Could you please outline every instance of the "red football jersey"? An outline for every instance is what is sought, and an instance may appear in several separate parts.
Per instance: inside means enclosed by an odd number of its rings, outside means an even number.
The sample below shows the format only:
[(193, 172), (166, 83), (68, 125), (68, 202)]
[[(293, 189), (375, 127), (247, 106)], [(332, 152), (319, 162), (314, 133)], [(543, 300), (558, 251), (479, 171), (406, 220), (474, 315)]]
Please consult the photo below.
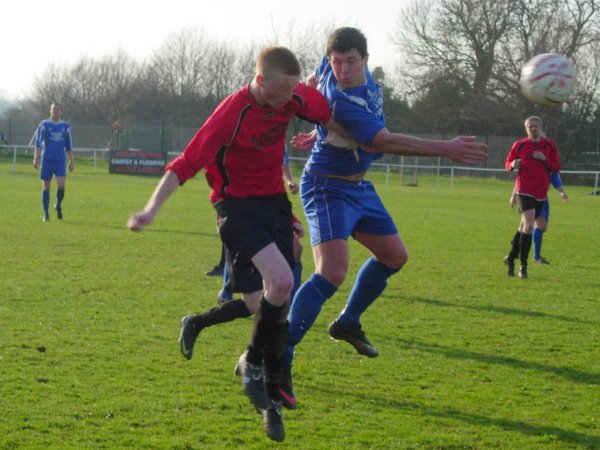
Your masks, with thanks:
[[(528, 195), (533, 197), (539, 201), (546, 200), (549, 186), (549, 172), (558, 173), (560, 170), (560, 164), (558, 151), (556, 143), (551, 139), (543, 137), (538, 142), (534, 142), (527, 138), (518, 141), (514, 143), (506, 159), (505, 163), (507, 170), (512, 170), (511, 165), (515, 159), (521, 159), (515, 184), (517, 194)], [(535, 151), (540, 151), (546, 156), (546, 160), (542, 161), (532, 156)]]
[(300, 83), (293, 90), (293, 98), (280, 108), (259, 105), (251, 94), (248, 85), (223, 100), (188, 144), (181, 155), (167, 165), (166, 170), (174, 170), (182, 184), (204, 168), (208, 182), (211, 187), (211, 201), (215, 203), (230, 196), (242, 198), (286, 193), (282, 178), (282, 164), (284, 153), (287, 125), (294, 116), (316, 123), (326, 124), (330, 118), (330, 111), (327, 101), (317, 90)]

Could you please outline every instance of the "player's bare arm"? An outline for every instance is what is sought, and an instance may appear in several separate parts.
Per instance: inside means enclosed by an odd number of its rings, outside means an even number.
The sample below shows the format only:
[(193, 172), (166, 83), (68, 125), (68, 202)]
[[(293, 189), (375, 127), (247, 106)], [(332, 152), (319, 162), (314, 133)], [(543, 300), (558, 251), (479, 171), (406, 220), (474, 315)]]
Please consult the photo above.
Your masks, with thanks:
[(410, 156), (433, 156), (446, 157), (454, 161), (467, 164), (474, 164), (487, 158), (487, 155), (484, 150), (488, 147), (485, 143), (477, 142), (475, 136), (459, 136), (447, 141), (424, 139), (412, 136), (389, 132), (388, 128), (384, 128), (375, 135), (371, 146), (361, 146), (365, 151), (386, 153)]
[(563, 190), (561, 192), (560, 190), (560, 195), (563, 202), (568, 202), (568, 197), (567, 193)]
[(513, 190), (509, 200), (509, 206), (514, 209), (517, 204), (517, 199), (516, 188), (513, 188)]
[(74, 168), (74, 165), (72, 151), (68, 151), (67, 154), (69, 159), (68, 168), (69, 172), (72, 172)]
[(129, 219), (127, 225), (130, 230), (135, 231), (140, 231), (147, 225), (151, 224), (155, 216), (161, 207), (171, 194), (176, 190), (180, 183), (178, 176), (173, 171), (168, 170), (159, 182), (153, 193), (142, 211), (134, 214)]
[(42, 149), (40, 148), (35, 148), (34, 153), (33, 163), (33, 167), (36, 169), (38, 169), (40, 165), (40, 157)]

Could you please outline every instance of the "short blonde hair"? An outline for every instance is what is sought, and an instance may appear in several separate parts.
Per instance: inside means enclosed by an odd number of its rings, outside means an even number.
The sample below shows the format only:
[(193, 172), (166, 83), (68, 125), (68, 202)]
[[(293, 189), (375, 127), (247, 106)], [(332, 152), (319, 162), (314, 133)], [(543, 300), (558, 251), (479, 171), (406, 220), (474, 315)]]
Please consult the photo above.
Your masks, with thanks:
[(301, 71), (299, 63), (296, 57), (292, 51), (284, 47), (278, 46), (266, 47), (260, 54), (256, 63), (256, 74), (262, 75), (263, 77), (268, 78), (272, 76), (274, 72), (281, 72), (287, 75), (299, 76)]
[(538, 116), (529, 116), (524, 122), (524, 126), (527, 127), (528, 123), (531, 121), (537, 121), (542, 129), (543, 127), (543, 123), (542, 119)]

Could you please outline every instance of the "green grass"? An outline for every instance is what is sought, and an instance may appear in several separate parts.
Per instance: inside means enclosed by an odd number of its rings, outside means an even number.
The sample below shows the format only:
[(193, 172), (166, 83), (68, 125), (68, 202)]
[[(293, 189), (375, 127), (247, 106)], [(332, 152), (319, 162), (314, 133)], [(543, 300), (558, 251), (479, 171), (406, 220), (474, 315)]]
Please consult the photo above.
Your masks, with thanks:
[[(294, 371), (299, 410), (285, 413), (287, 437), (283, 444), (274, 444), (263, 435), (261, 418), (251, 408), (232, 369), (248, 340), (253, 320), (246, 319), (205, 330), (200, 337), (192, 361), (185, 361), (178, 352), (179, 319), (185, 314), (213, 308), (220, 280), (203, 275), (219, 258), (220, 248), (205, 180), (201, 175), (180, 188), (163, 208), (152, 227), (137, 235), (124, 229), (128, 215), (142, 207), (158, 179), (108, 174), (104, 164), (95, 172), (88, 161), (77, 160), (76, 171), (68, 177), (63, 221), (41, 222), (40, 182), (28, 159), (20, 160), (16, 174), (11, 172), (11, 158), (0, 159), (0, 248), (2, 256), (0, 283), (0, 448), (116, 449), (121, 448), (188, 449), (214, 448), (373, 449), (565, 449), (600, 448), (600, 327), (599, 198), (587, 195), (591, 188), (566, 186), (571, 201), (564, 206), (551, 191), (552, 211), (543, 253), (552, 263), (547, 266), (530, 265), (529, 280), (508, 279), (502, 261), (518, 223), (518, 214), (508, 207), (511, 184), (495, 180), (457, 179), (451, 191), (448, 178), (438, 187), (433, 179), (420, 176), (418, 188), (383, 184), (383, 174), (372, 175), (410, 250), (410, 262), (363, 317), (363, 326), (382, 356), (372, 360), (357, 355), (349, 345), (329, 339), (325, 329), (342, 307), (354, 276), (367, 253), (353, 242), (348, 280), (325, 306), (318, 320), (297, 350)], [(312, 273), (311, 251), (305, 238), (304, 278)]]

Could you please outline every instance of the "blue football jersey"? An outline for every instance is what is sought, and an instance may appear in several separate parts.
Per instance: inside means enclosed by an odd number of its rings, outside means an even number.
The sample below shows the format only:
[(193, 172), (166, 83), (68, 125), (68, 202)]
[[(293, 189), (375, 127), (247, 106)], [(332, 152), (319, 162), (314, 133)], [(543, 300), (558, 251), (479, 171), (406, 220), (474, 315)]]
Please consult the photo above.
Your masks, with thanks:
[(51, 160), (56, 161), (65, 161), (65, 151), (71, 151), (72, 149), (70, 126), (67, 122), (62, 120), (55, 122), (50, 119), (46, 119), (39, 124), (37, 132), (35, 144), (36, 148), (42, 148), (42, 160), (47, 161)]
[[(366, 83), (349, 89), (339, 89), (332, 69), (327, 57), (323, 58), (316, 72), (318, 83), (317, 89), (326, 97), (332, 111), (333, 118), (349, 132), (355, 141), (369, 145), (375, 136), (385, 125), (385, 116), (383, 112), (383, 101), (381, 89), (378, 85), (374, 83), (368, 70)], [(318, 137), (307, 165), (307, 170), (316, 174), (329, 175), (348, 175), (366, 172), (373, 161), (382, 157), (382, 153), (368, 153), (359, 148), (355, 150), (338, 147), (325, 142), (328, 132), (327, 128), (317, 125)]]

